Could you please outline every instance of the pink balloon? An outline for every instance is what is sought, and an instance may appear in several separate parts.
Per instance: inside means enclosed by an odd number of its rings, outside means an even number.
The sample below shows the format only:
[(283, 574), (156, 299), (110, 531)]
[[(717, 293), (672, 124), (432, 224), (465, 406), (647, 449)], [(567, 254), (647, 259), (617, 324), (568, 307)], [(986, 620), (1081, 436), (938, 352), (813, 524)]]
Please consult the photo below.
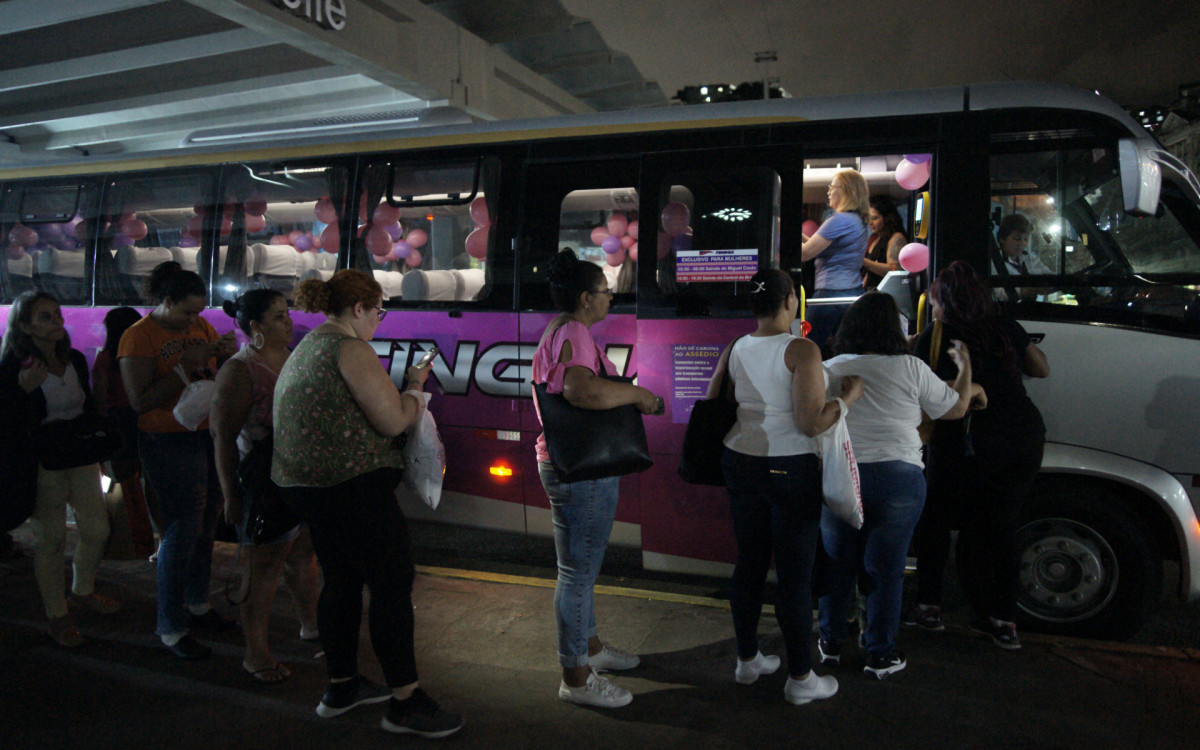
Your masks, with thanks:
[(664, 208), (661, 218), (663, 228), (669, 236), (675, 237), (683, 234), (690, 222), (690, 210), (683, 202), (672, 201)]
[(301, 235), (295, 239), (293, 244), (296, 249), (301, 252), (309, 250), (313, 247), (313, 239), (307, 235)]
[(259, 195), (254, 195), (247, 199), (244, 204), (244, 211), (249, 216), (253, 216), (262, 217), (265, 213), (267, 209), (267, 202), (265, 198)]
[(614, 236), (619, 238), (626, 233), (628, 226), (628, 221), (625, 215), (619, 212), (615, 212), (607, 219), (607, 227), (609, 235)]
[(610, 234), (605, 226), (601, 225), (594, 228), (591, 232), (590, 237), (593, 244), (597, 246), (602, 245), (603, 241), (610, 236)]
[(268, 244), (275, 245), (291, 245), (292, 242), (287, 235), (276, 234), (269, 239)]
[(229, 217), (225, 217), (221, 219), (220, 228), (220, 235), (225, 236), (230, 234), (232, 230), (232, 221)]
[(402, 240), (393, 244), (391, 251), (391, 255), (396, 259), (401, 259), (409, 257), (413, 250), (413, 248), (409, 242)]
[(388, 254), (392, 249), (392, 241), (390, 236), (384, 228), (380, 226), (373, 226), (366, 232), (365, 243), (369, 251), (376, 256), (382, 256)]
[(622, 248), (627, 250), (635, 244), (636, 244), (636, 240), (630, 235), (627, 234), (620, 237), (620, 244)]
[(314, 208), (314, 213), (317, 220), (325, 224), (335, 224), (338, 219), (337, 213), (330, 199), (325, 197), (318, 200)]
[(396, 261), (400, 260), (400, 256), (398, 256), (396, 250), (393, 248), (387, 255), (380, 257), (375, 258), (376, 261), (383, 263)]
[(932, 158), (932, 154), (928, 153), (921, 154), (908, 154), (904, 155), (904, 159), (914, 164), (919, 164), (928, 163)]
[(920, 188), (928, 181), (930, 170), (928, 163), (915, 164), (903, 159), (896, 167), (895, 176), (897, 183), (906, 190), (916, 190)]
[(400, 213), (400, 208), (384, 202), (375, 208), (373, 215), (374, 223), (383, 226), (394, 224), (399, 221)]
[(256, 234), (264, 231), (266, 224), (265, 216), (247, 213), (245, 217), (245, 226), (247, 233)]
[(26, 253), (25, 248), (21, 245), (14, 242), (7, 247), (7, 256), (9, 259), (14, 261), (22, 259)]
[(396, 221), (385, 227), (384, 227), (393, 242), (400, 240), (403, 235), (403, 228), (399, 221)]
[(606, 255), (606, 262), (613, 267), (619, 267), (624, 261), (626, 254), (624, 250), (618, 246), (617, 251)]
[(465, 240), (465, 248), (467, 253), (472, 257), (481, 260), (485, 260), (487, 256), (489, 233), (489, 229), (485, 227), (480, 227), (471, 232)]
[(478, 228), (486, 228), (491, 226), (491, 219), (484, 196), (477, 196), (471, 203), (469, 207), (469, 214), (472, 220)]
[(629, 258), (635, 262), (637, 262), (638, 258), (638, 243), (635, 241), (627, 250)]
[(657, 244), (656, 252), (658, 259), (666, 258), (671, 252), (672, 239), (666, 232), (660, 231), (657, 234)]
[(601, 247), (605, 252), (607, 254), (612, 255), (617, 253), (622, 250), (621, 242), (618, 237), (610, 236), (605, 238), (601, 243)]
[(37, 244), (39, 240), (39, 235), (35, 230), (22, 224), (17, 224), (10, 230), (9, 237), (11, 241), (24, 247), (31, 247)]
[(819, 227), (818, 223), (812, 220), (805, 220), (802, 225), (802, 231), (804, 235), (810, 237), (818, 231)]
[(629, 222), (626, 231), (628, 235), (632, 237), (636, 240), (638, 239), (639, 223), (636, 219), (633, 221)]
[(202, 216), (206, 213), (207, 207), (203, 204), (194, 204), (193, 209), (194, 213), (198, 216)]
[(929, 248), (925, 245), (921, 243), (909, 243), (902, 248), (899, 254), (899, 262), (904, 269), (910, 272), (916, 273), (925, 270), (929, 264)]
[(197, 237), (199, 237), (202, 230), (203, 218), (200, 216), (195, 216), (190, 218), (186, 226), (185, 231)]
[(327, 252), (336, 253), (340, 250), (340, 236), (337, 224), (330, 224), (322, 231), (320, 241), (320, 247)]
[(420, 252), (413, 249), (405, 260), (406, 264), (410, 267), (415, 268), (421, 265), (422, 261), (422, 257)]
[(424, 246), (428, 240), (428, 236), (425, 230), (419, 229), (412, 229), (404, 240), (414, 248), (419, 248)]

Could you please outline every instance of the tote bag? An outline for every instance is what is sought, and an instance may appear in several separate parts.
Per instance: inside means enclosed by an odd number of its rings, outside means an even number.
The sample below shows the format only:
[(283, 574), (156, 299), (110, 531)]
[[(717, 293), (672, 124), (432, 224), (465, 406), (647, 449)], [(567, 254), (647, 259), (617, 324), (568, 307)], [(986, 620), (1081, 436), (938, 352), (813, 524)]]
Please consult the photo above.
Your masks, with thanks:
[(856, 529), (861, 529), (863, 522), (863, 513), (860, 482), (855, 455), (846, 423), (847, 406), (839, 397), (840, 414), (837, 422), (817, 437), (818, 448), (822, 461), (822, 486), (825, 505), (832, 511), (837, 518)]
[[(560, 482), (569, 483), (641, 472), (652, 466), (641, 412), (631, 405), (602, 410), (581, 409), (572, 405), (560, 394), (548, 394), (545, 383), (534, 383), (534, 392), (542, 419), (547, 447), (552, 465)], [(620, 382), (631, 382), (632, 378), (601, 376)]]
[(417, 421), (408, 434), (404, 450), (404, 471), (401, 486), (435, 511), (440, 501), (446, 464), (445, 451), (433, 416), (427, 407), (431, 394), (422, 393), (417, 396), (423, 399), (424, 405)]
[(721, 467), (721, 458), (724, 446), (723, 441), (736, 422), (737, 404), (734, 399), (732, 385), (728, 376), (728, 357), (724, 368), (720, 374), (721, 384), (717, 397), (695, 402), (687, 424), (678, 470), (678, 475), (688, 483), (724, 487), (725, 483)]

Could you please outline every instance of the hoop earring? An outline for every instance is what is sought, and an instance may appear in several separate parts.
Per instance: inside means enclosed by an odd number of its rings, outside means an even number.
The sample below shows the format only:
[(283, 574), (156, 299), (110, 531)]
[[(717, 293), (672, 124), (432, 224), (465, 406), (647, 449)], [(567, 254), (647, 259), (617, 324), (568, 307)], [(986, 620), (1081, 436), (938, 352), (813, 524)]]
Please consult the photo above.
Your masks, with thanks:
[(252, 338), (251, 344), (253, 348), (257, 350), (261, 350), (265, 344), (265, 340), (261, 332), (256, 332)]

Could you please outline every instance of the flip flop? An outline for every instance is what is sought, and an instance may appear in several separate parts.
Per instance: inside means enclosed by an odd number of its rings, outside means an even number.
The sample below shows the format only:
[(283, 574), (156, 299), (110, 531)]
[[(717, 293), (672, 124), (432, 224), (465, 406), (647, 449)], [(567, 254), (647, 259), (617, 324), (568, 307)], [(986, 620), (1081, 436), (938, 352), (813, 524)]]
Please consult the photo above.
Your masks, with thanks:
[(263, 683), (275, 683), (280, 682), (288, 678), (291, 673), (282, 663), (276, 663), (275, 665), (256, 670), (252, 670), (248, 668), (243, 664), (244, 671), (251, 677)]

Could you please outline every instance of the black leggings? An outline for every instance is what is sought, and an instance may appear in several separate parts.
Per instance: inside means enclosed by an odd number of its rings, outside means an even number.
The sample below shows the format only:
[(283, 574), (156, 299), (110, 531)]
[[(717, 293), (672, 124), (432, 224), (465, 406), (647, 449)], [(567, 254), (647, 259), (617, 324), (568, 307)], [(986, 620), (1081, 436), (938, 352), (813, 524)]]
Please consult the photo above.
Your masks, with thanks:
[(362, 591), (364, 584), (370, 592), (368, 624), (372, 646), (390, 688), (408, 685), (418, 680), (414, 651), (414, 620), (411, 594), (415, 574), (407, 525), (393, 492), (400, 476), (398, 470), (380, 469), (327, 488), (297, 487), (283, 488), (284, 496), (310, 528), (316, 553), (325, 580), (318, 604), (318, 624), (330, 679), (344, 679), (358, 674), (358, 647), (362, 613)]

